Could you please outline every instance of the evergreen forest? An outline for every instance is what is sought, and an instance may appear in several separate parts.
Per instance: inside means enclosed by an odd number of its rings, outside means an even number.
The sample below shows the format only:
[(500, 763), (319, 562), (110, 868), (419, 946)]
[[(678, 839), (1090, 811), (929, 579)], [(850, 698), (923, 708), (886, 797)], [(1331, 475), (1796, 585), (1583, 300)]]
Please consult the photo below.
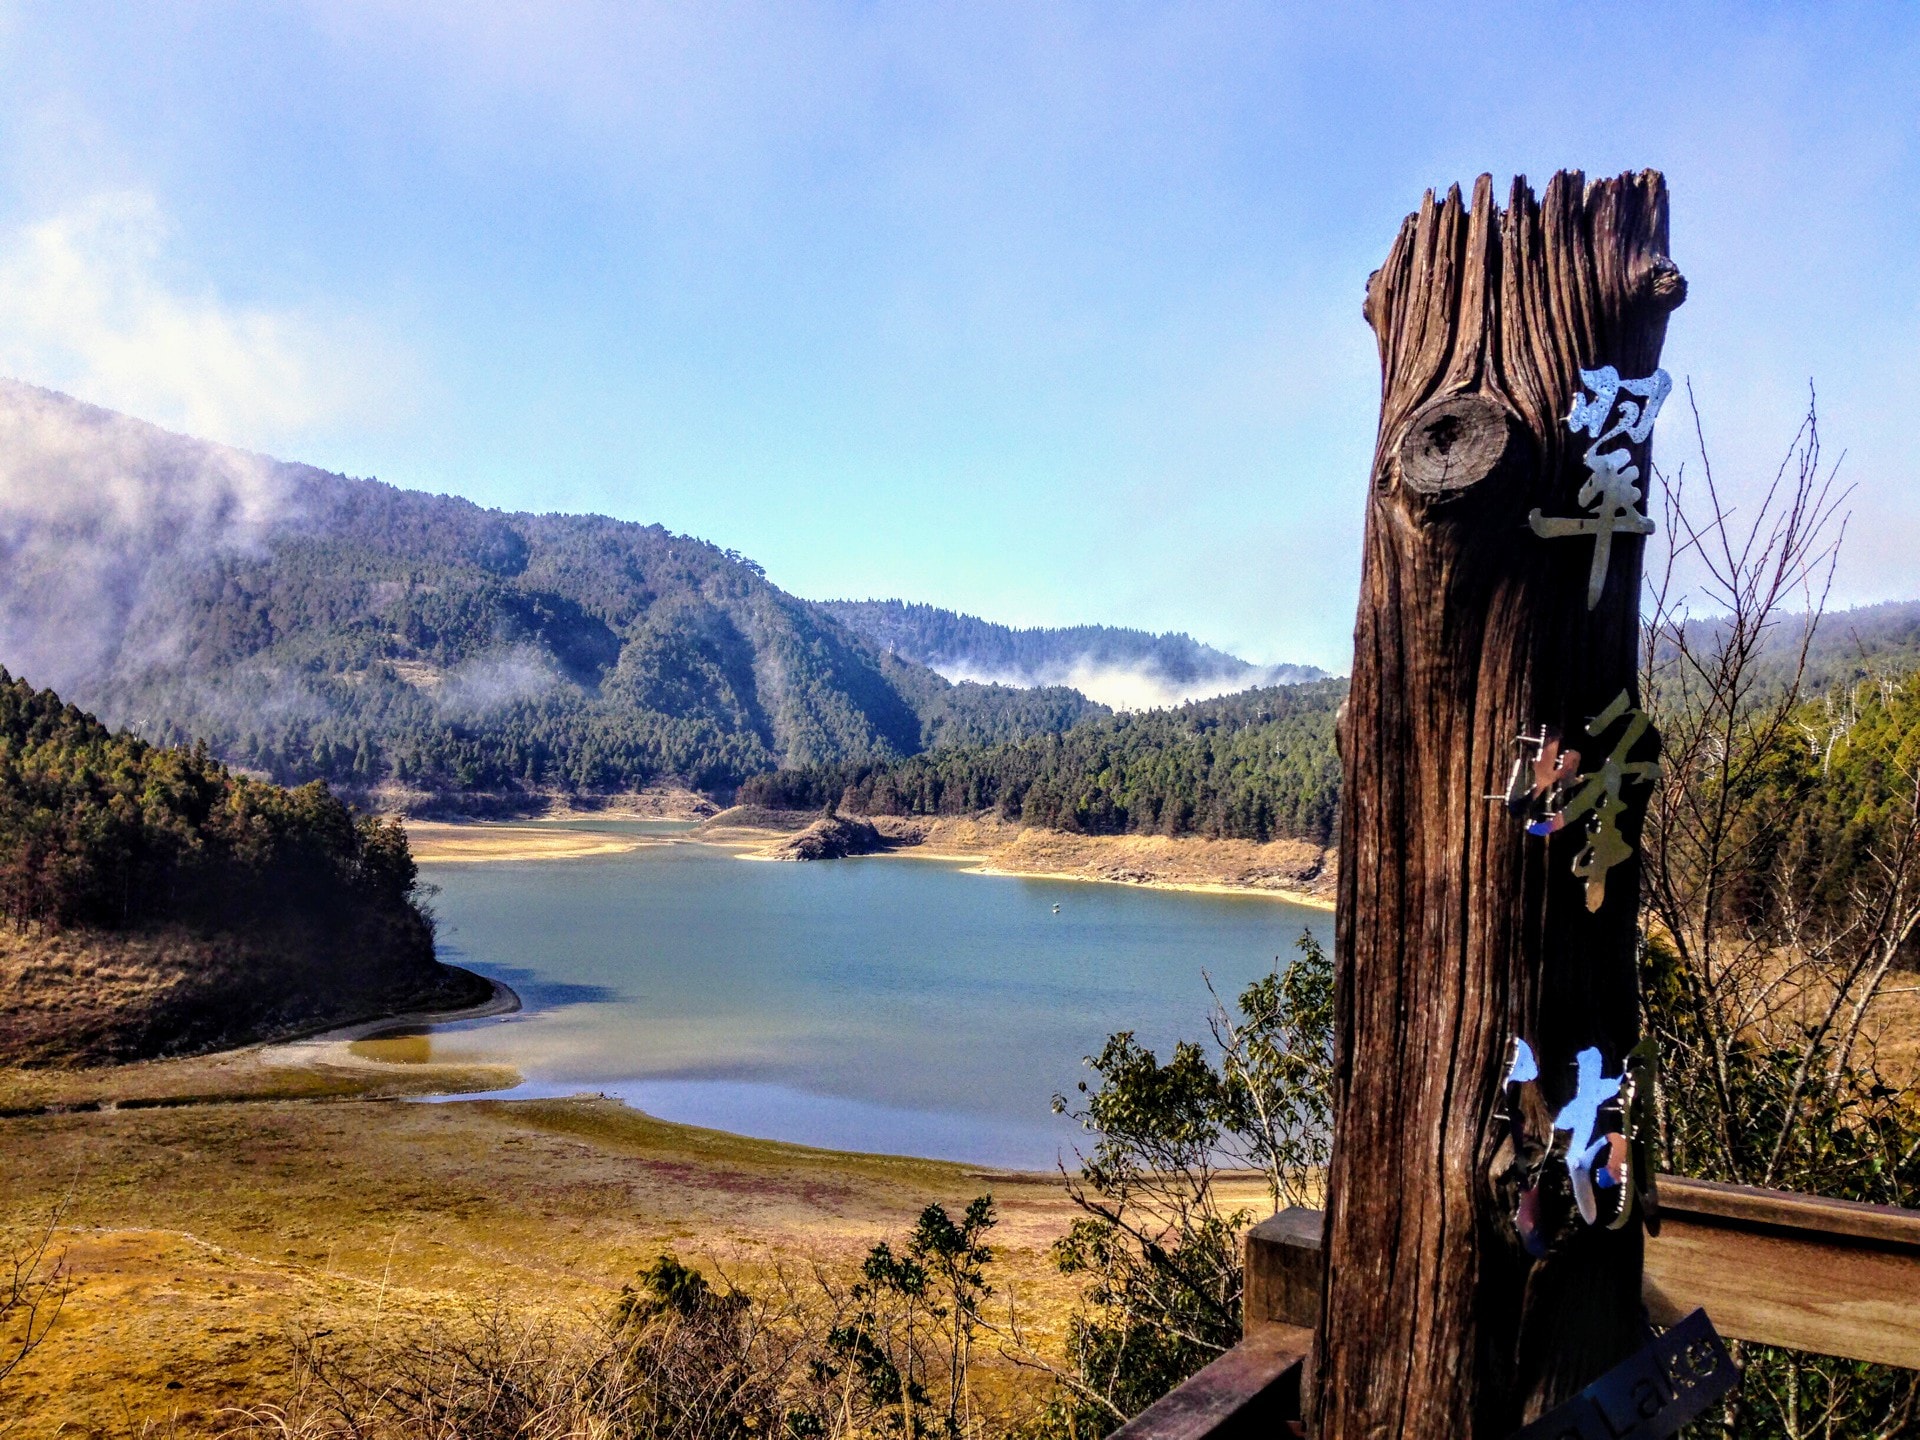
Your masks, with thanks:
[(318, 781), (291, 790), (233, 774), (203, 747), (160, 747), (109, 729), (87, 713), (0, 670), (0, 914), (16, 931), (129, 930), (168, 924), (207, 934), (266, 923), (278, 928), (338, 930), (358, 924), (387, 929), (430, 959), (432, 925), (416, 902), (414, 864), (400, 823), (356, 814)]
[(741, 788), (742, 801), (780, 808), (843, 807), (858, 814), (953, 815), (990, 812), (1004, 819), (1078, 833), (1188, 835), (1257, 840), (1300, 838), (1328, 844), (1333, 836), (1340, 778), (1333, 729), (1346, 682), (1328, 680), (1252, 691), (1170, 709), (1099, 717), (1063, 731), (1004, 743), (952, 747), (897, 761), (791, 769), (751, 779)]

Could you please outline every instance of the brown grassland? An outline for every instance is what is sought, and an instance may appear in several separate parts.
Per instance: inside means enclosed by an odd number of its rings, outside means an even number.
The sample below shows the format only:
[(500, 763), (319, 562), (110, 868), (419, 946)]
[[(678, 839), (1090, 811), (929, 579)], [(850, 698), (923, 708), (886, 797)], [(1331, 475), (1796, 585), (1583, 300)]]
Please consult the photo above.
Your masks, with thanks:
[[(218, 1433), (237, 1407), (286, 1398), (295, 1331), (330, 1331), (330, 1344), (349, 1348), (382, 1332), (495, 1306), (581, 1318), (604, 1312), (623, 1284), (660, 1252), (749, 1281), (820, 1264), (844, 1270), (878, 1239), (899, 1236), (930, 1200), (956, 1208), (989, 1191), (1001, 1216), (993, 1237), (999, 1304), (1013, 1292), (1038, 1344), (1051, 1349), (1073, 1292), (1046, 1256), (1071, 1213), (1057, 1176), (984, 1171), (959, 1164), (805, 1149), (662, 1122), (606, 1099), (408, 1103), (405, 1094), (493, 1086), (511, 1077), (480, 1071), (372, 1062), (342, 1042), (308, 1043), (96, 1071), (0, 1073), (0, 1211), (16, 1233), (60, 1210), (57, 1239), (73, 1288), (45, 1345), (0, 1387), (0, 1436), (121, 1435), (170, 1424), (181, 1434)], [(997, 1384), (1034, 1383), (1000, 1366)]]
[[(69, 1293), (45, 1344), (0, 1385), (0, 1440), (60, 1435), (219, 1434), (243, 1407), (287, 1399), (293, 1385), (294, 1335), (321, 1333), (347, 1351), (423, 1322), (454, 1320), (494, 1307), (585, 1321), (605, 1310), (642, 1267), (664, 1252), (751, 1284), (820, 1267), (843, 1274), (878, 1240), (901, 1236), (930, 1201), (957, 1211), (981, 1192), (994, 1196), (997, 1305), (1016, 1297), (1027, 1340), (1056, 1353), (1076, 1286), (1054, 1270), (1047, 1253), (1074, 1215), (1058, 1176), (788, 1146), (663, 1122), (604, 1098), (416, 1103), (420, 1097), (501, 1089), (518, 1079), (509, 1069), (422, 1064), (404, 1040), (355, 1040), (346, 1032), (313, 1040), (92, 1069), (0, 1069), (0, 1238), (16, 1242), (55, 1215)], [(1168, 886), (1253, 890), (1318, 903), (1300, 880), (1320, 867), (1317, 847), (1054, 834), (980, 820), (883, 821), (900, 854), (972, 859), (983, 869)], [(427, 862), (564, 859), (674, 841), (540, 825), (410, 823), (414, 854)], [(699, 838), (751, 855), (788, 832), (722, 820)], [(1035, 1375), (989, 1360), (984, 1380), (999, 1387), (1040, 1384)], [(1231, 1198), (1259, 1208), (1265, 1189), (1254, 1179), (1230, 1183)]]

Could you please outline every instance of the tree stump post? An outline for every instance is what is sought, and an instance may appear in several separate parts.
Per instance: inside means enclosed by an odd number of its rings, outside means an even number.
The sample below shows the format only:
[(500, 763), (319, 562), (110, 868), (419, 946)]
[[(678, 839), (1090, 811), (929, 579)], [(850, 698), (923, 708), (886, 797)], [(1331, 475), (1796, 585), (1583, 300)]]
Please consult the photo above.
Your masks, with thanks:
[[(1529, 518), (1589, 515), (1590, 441), (1568, 424), (1585, 372), (1612, 365), (1623, 379), (1651, 376), (1685, 283), (1667, 255), (1666, 182), (1651, 170), (1587, 184), (1580, 173), (1557, 173), (1540, 199), (1518, 178), (1502, 211), (1484, 174), (1467, 208), (1457, 187), (1409, 217), (1368, 289), (1363, 313), (1377, 334), (1383, 374), (1350, 695), (1343, 723), (1334, 1146), (1328, 1188), (1323, 1296), (1307, 1404), (1318, 1440), (1504, 1439), (1643, 1345), (1640, 1219), (1617, 1230), (1583, 1223), (1564, 1195), (1545, 1207), (1545, 1257), (1530, 1255), (1516, 1226), (1513, 1154), (1501, 1135), (1512, 1038), (1524, 1037), (1538, 1057), (1540, 1101), (1557, 1108), (1573, 1096), (1575, 1053), (1596, 1046), (1613, 1076), (1637, 1041), (1636, 923), (1643, 786), (1629, 791), (1617, 833), (1636, 853), (1606, 873), (1599, 908), (1574, 864), (1589, 840), (1583, 823), (1539, 839), (1489, 797), (1505, 791), (1519, 736), (1551, 725), (1598, 763), (1607, 750), (1585, 728), (1623, 693), (1636, 708), (1642, 538), (1615, 528), (1597, 566), (1594, 536), (1547, 535)], [(1630, 447), (1648, 488), (1647, 442)]]

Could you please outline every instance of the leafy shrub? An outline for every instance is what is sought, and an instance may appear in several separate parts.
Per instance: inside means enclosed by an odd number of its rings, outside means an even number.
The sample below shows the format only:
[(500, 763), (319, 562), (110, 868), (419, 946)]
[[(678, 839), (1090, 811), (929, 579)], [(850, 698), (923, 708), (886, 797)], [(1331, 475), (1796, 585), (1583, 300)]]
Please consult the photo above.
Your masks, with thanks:
[(1219, 1185), (1222, 1170), (1255, 1170), (1264, 1175), (1272, 1205), (1311, 1203), (1327, 1158), (1332, 1055), (1332, 965), (1309, 932), (1299, 939), (1297, 960), (1250, 985), (1237, 997), (1237, 1015), (1216, 1001), (1211, 1049), (1183, 1040), (1164, 1064), (1127, 1032), (1113, 1035), (1090, 1064), (1099, 1079), (1073, 1114), (1100, 1137), (1067, 1188), (1082, 1213), (1054, 1250), (1061, 1271), (1085, 1279), (1081, 1304), (1070, 1325), (1066, 1368), (1056, 1371), (1058, 1389), (1034, 1431), (1047, 1436), (1097, 1437), (1129, 1418), (1239, 1341), (1241, 1335), (1242, 1235), (1254, 1214), (1224, 1202)]

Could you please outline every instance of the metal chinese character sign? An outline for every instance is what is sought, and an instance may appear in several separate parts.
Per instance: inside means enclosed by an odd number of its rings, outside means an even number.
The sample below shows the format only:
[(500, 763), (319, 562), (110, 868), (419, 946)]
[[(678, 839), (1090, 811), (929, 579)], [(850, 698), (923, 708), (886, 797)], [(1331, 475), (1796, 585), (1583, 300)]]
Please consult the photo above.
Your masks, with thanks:
[[(1541, 1083), (1540, 1067), (1530, 1043), (1516, 1036), (1510, 1043), (1503, 1107), (1495, 1118), (1503, 1126), (1508, 1146), (1502, 1166), (1518, 1185), (1514, 1224), (1526, 1251), (1537, 1259), (1547, 1254), (1555, 1227), (1548, 1217), (1566, 1213), (1566, 1197), (1586, 1226), (1604, 1223), (1610, 1230), (1625, 1227), (1637, 1209), (1656, 1230), (1653, 1101), (1657, 1062), (1653, 1041), (1644, 1039), (1626, 1057), (1619, 1074), (1608, 1075), (1601, 1050), (1589, 1046), (1574, 1056), (1575, 1092), (1552, 1113), (1550, 1124), (1529, 1127), (1527, 1116), (1547, 1114), (1538, 1094), (1530, 1104), (1527, 1092)], [(1566, 1173), (1567, 1185), (1557, 1202), (1549, 1199), (1545, 1189), (1556, 1160)]]
[[(1643, 498), (1640, 467), (1633, 463), (1629, 444), (1645, 444), (1671, 385), (1667, 373), (1658, 369), (1645, 379), (1623, 379), (1613, 366), (1605, 366), (1597, 370), (1580, 372), (1583, 385), (1594, 393), (1589, 400), (1584, 390), (1576, 393), (1566, 423), (1571, 431), (1588, 435), (1591, 441), (1583, 457), (1589, 476), (1576, 496), (1579, 504), (1593, 512), (1589, 517), (1547, 517), (1536, 506), (1528, 517), (1534, 533), (1544, 538), (1593, 536), (1594, 544), (1587, 593), (1588, 610), (1598, 606), (1607, 576), (1614, 532), (1650, 536), (1655, 525), (1637, 508)], [(1602, 450), (1614, 441), (1622, 442), (1616, 449)]]
[(1526, 752), (1517, 757), (1506, 793), (1488, 798), (1501, 800), (1514, 816), (1528, 820), (1528, 833), (1548, 837), (1585, 816), (1588, 822), (1588, 843), (1573, 862), (1574, 873), (1586, 882), (1586, 908), (1596, 912), (1604, 902), (1607, 872), (1634, 853), (1620, 830), (1619, 820), (1628, 808), (1623, 792), (1626, 782), (1650, 782), (1661, 773), (1657, 759), (1631, 759), (1632, 753), (1652, 727), (1647, 713), (1632, 706), (1624, 690), (1587, 727), (1587, 735), (1596, 741), (1623, 718), (1628, 724), (1597, 770), (1581, 773), (1581, 751), (1563, 748), (1559, 732), (1543, 725), (1537, 735), (1520, 735), (1516, 743)]

